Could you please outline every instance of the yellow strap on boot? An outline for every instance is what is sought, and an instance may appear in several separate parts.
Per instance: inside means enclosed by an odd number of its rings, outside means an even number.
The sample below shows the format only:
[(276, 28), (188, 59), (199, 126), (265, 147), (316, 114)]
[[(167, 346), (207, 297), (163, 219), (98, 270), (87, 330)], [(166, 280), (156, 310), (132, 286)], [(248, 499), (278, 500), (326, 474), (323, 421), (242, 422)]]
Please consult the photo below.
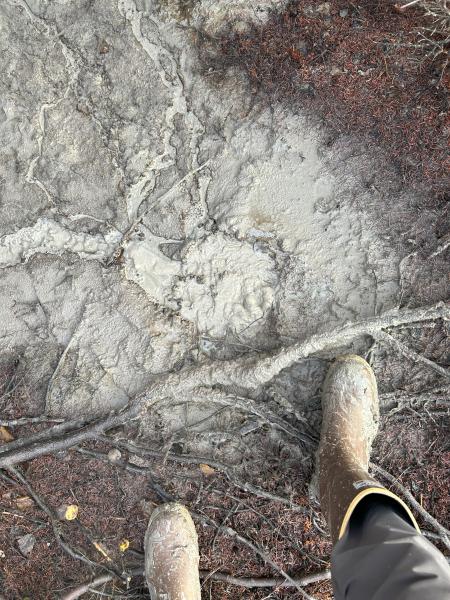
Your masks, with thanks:
[(372, 494), (376, 494), (388, 497), (395, 500), (404, 509), (410, 520), (412, 525), (414, 526), (418, 533), (421, 533), (418, 525), (411, 511), (404, 501), (395, 494), (387, 489), (382, 487), (368, 487), (363, 489), (354, 497), (346, 511), (339, 532), (338, 539), (342, 538), (345, 532), (351, 517), (356, 507), (362, 499)]

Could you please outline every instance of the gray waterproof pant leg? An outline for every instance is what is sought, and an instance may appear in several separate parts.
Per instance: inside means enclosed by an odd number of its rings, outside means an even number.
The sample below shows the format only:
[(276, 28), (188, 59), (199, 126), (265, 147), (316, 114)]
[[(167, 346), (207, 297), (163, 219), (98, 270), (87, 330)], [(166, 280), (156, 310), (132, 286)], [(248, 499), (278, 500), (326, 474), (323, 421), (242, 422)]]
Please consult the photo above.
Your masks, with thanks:
[(394, 501), (373, 496), (365, 499), (356, 507), (344, 536), (338, 541), (333, 550), (331, 571), (336, 600), (450, 600), (450, 566), (444, 556), (423, 536), (410, 524), (401, 507), (397, 507)]

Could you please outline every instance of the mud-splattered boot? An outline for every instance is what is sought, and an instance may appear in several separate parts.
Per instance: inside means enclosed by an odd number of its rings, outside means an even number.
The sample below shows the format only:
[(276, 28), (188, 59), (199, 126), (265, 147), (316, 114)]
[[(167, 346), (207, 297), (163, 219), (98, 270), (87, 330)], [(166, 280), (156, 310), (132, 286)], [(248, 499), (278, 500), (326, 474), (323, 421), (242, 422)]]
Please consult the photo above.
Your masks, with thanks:
[(200, 600), (201, 596), (199, 576), (199, 555), (197, 535), (193, 521), (187, 509), (179, 503), (167, 503), (154, 510), (150, 518), (145, 538), (145, 572), (151, 600)]
[(318, 464), (316, 469), (321, 507), (329, 526), (333, 543), (342, 537), (356, 506), (362, 499), (371, 494), (380, 494), (391, 498), (402, 505), (413, 524), (417, 527), (414, 518), (404, 502), (368, 474), (368, 466), (372, 442), (378, 430), (379, 406), (376, 381), (372, 369), (364, 359), (355, 355), (345, 355), (337, 358), (329, 369), (323, 388), (322, 405), (323, 418), (321, 436), (318, 453)]

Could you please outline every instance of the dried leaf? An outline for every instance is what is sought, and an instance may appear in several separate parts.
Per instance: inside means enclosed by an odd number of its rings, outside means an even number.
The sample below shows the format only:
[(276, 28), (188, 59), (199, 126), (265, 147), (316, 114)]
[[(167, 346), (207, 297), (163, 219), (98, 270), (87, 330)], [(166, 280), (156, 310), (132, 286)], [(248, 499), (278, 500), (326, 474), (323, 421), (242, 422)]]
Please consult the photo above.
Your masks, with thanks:
[(0, 426), (0, 440), (1, 442), (6, 443), (10, 442), (14, 440), (14, 436), (11, 433), (8, 428), (4, 426)]
[(129, 548), (130, 544), (129, 540), (128, 539), (124, 539), (120, 542), (119, 546), (119, 550), (122, 552), (124, 552)]
[(207, 464), (202, 463), (199, 465), (200, 469), (204, 475), (209, 476), (213, 475), (215, 472), (215, 470)]
[(76, 519), (78, 515), (79, 509), (80, 508), (76, 505), (72, 504), (67, 506), (65, 512), (64, 517), (65, 519), (70, 521)]

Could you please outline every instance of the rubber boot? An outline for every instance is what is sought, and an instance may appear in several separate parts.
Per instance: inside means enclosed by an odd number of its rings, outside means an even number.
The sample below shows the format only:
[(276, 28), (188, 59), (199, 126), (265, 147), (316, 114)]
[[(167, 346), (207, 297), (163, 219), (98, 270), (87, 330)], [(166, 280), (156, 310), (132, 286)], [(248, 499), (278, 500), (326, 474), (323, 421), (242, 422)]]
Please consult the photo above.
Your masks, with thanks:
[(179, 503), (167, 503), (155, 509), (150, 518), (145, 538), (145, 572), (151, 600), (200, 600), (201, 596), (199, 574), (199, 555), (197, 535), (193, 521), (187, 509)]
[(323, 417), (316, 472), (318, 476), (318, 489), (321, 507), (328, 523), (333, 543), (343, 536), (351, 516), (359, 502), (370, 494), (380, 494), (391, 498), (400, 504), (405, 511), (405, 515), (418, 530), (417, 524), (411, 512), (404, 502), (368, 474), (368, 466), (372, 443), (378, 429), (379, 415), (379, 404), (375, 376), (369, 364), (357, 355), (345, 355), (337, 358), (329, 369), (324, 383), (322, 399), (322, 409)]

